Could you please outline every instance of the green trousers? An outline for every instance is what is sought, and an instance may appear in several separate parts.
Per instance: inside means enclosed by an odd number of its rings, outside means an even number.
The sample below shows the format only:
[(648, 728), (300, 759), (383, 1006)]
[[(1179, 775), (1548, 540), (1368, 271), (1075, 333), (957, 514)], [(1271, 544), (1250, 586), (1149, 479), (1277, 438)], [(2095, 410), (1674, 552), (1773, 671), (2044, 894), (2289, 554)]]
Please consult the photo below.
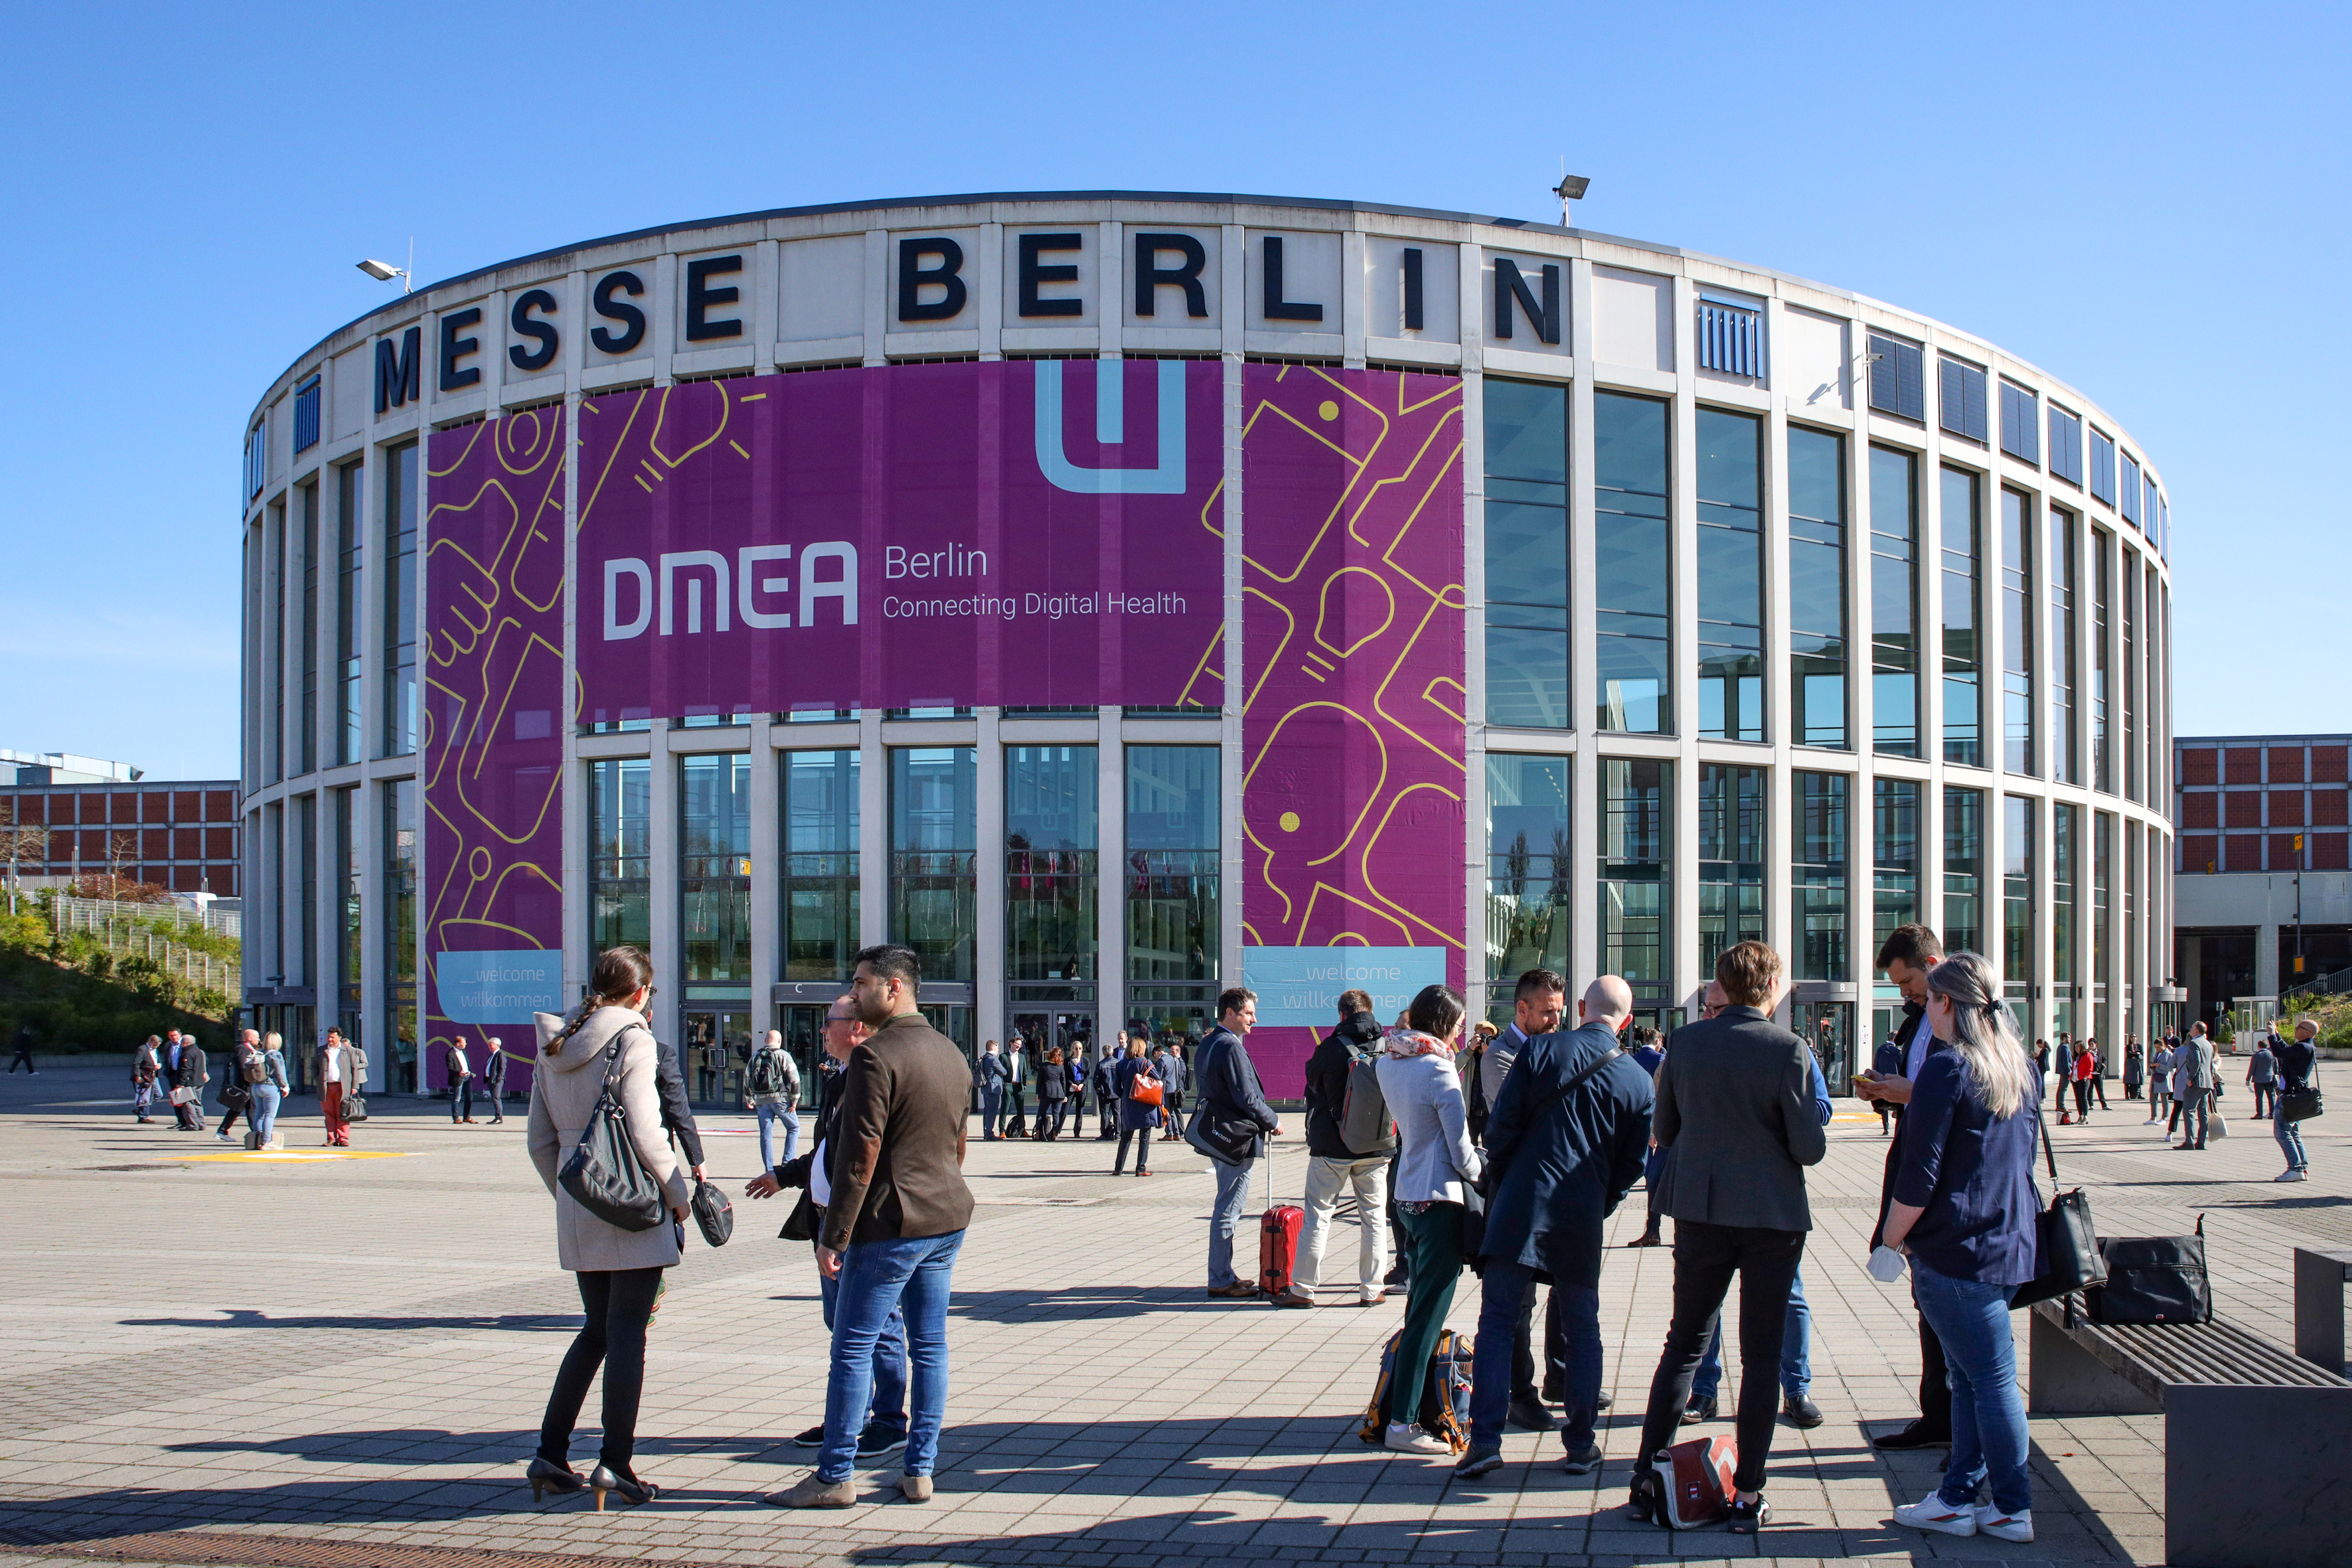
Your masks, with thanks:
[(1464, 1209), (1458, 1204), (1438, 1203), (1420, 1214), (1400, 1205), (1397, 1213), (1410, 1246), (1411, 1279), (1402, 1335), (1398, 1342), (1391, 1384), (1391, 1421), (1417, 1419), (1437, 1341), (1446, 1321), (1463, 1264), (1462, 1234)]

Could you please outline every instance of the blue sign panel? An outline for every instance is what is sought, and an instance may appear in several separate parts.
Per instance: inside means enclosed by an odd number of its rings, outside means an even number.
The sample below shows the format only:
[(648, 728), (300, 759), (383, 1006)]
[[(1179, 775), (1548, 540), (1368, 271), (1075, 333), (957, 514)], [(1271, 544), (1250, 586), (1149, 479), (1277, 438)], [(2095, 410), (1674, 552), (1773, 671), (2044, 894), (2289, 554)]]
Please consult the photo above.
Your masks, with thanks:
[(1244, 984), (1258, 994), (1256, 1022), (1262, 1026), (1301, 1026), (1328, 1030), (1338, 1021), (1336, 1000), (1344, 990), (1360, 989), (1370, 994), (1373, 1012), (1384, 1025), (1391, 1023), (1423, 987), (1447, 982), (1446, 949), (1440, 946), (1343, 946), (1301, 947), (1244, 946)]
[(533, 1011), (561, 1014), (566, 1010), (562, 982), (562, 955), (560, 951), (530, 949), (442, 952), (436, 955), (436, 974), (441, 1010), (452, 1021), (464, 1024), (530, 1026)]

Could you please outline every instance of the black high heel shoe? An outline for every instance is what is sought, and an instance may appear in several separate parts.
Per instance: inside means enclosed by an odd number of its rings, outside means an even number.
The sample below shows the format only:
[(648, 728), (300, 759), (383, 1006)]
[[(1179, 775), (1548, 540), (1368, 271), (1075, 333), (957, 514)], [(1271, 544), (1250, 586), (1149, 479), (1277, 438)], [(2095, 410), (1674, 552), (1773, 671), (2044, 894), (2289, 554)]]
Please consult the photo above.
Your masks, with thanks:
[(1729, 1506), (1727, 1529), (1729, 1533), (1737, 1535), (1755, 1535), (1770, 1521), (1770, 1505), (1759, 1495), (1753, 1502), (1742, 1502), (1735, 1499)]
[(559, 1493), (574, 1492), (583, 1489), (587, 1483), (583, 1478), (565, 1465), (559, 1465), (541, 1457), (534, 1456), (527, 1468), (526, 1479), (532, 1487), (535, 1503), (541, 1500), (546, 1491), (551, 1489)]
[(586, 1485), (593, 1494), (595, 1510), (604, 1511), (606, 1494), (616, 1491), (628, 1502), (641, 1504), (650, 1501), (659, 1495), (657, 1486), (630, 1475), (615, 1471), (600, 1462), (589, 1476)]
[(1671, 1524), (1667, 1510), (1664, 1481), (1655, 1469), (1637, 1469), (1633, 1476), (1629, 1499), (1629, 1510), (1633, 1518), (1639, 1521), (1654, 1523), (1671, 1530)]

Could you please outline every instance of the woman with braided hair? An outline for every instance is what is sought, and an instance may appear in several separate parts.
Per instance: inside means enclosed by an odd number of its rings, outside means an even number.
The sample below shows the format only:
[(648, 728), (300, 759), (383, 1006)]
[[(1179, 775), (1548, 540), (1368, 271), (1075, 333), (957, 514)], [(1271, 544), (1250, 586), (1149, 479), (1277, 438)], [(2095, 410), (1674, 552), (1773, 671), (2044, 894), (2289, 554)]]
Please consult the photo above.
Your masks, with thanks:
[[(608, 1491), (642, 1503), (658, 1491), (632, 1469), (635, 1430), (642, 1391), (646, 1329), (666, 1268), (679, 1261), (679, 1230), (666, 1223), (643, 1231), (621, 1230), (579, 1205), (560, 1184), (558, 1174), (567, 1151), (581, 1139), (610, 1074), (638, 1158), (662, 1186), (669, 1209), (680, 1224), (688, 1217), (689, 1194), (663, 1128), (656, 1079), (657, 1048), (645, 1016), (653, 993), (651, 963), (640, 950), (625, 946), (605, 950), (595, 962), (586, 999), (568, 1021), (549, 1014), (535, 1015), (541, 1044), (532, 1089), (528, 1137), (530, 1158), (555, 1201), (560, 1264), (575, 1274), (586, 1320), (563, 1359), (546, 1406), (538, 1452), (526, 1471), (535, 1494), (593, 1489), (600, 1510)], [(569, 1467), (568, 1447), (585, 1394), (601, 1368), (603, 1373), (602, 1447), (598, 1464), (585, 1479)]]

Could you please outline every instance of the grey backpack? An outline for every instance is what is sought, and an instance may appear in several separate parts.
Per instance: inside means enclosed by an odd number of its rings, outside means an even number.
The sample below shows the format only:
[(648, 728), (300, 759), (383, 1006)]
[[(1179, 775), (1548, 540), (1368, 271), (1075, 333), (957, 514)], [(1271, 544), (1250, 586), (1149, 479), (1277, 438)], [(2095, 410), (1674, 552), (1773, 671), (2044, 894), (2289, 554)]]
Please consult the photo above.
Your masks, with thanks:
[(1390, 1152), (1395, 1145), (1394, 1130), (1377, 1076), (1378, 1054), (1355, 1054), (1348, 1068), (1345, 1097), (1339, 1120), (1341, 1142), (1351, 1152), (1365, 1156)]

